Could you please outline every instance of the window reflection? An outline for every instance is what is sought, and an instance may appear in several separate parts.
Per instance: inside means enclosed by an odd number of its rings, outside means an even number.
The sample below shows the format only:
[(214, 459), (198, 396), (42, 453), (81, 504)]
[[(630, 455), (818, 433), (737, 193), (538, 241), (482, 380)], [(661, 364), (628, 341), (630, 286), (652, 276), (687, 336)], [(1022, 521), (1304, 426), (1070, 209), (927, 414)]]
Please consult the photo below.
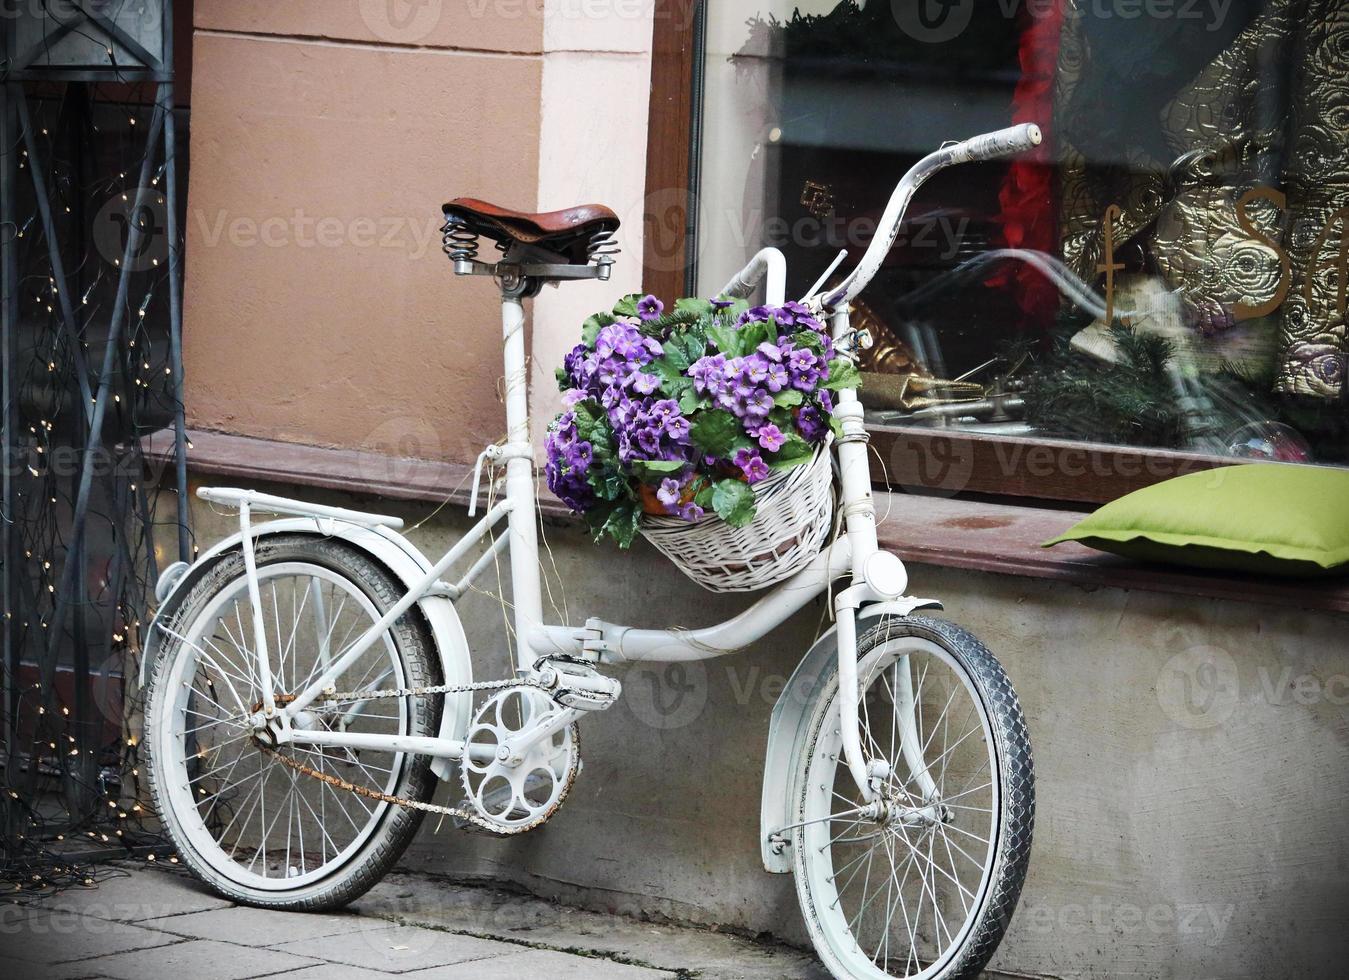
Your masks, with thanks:
[(1345, 309), (1349, 251), (1349, 0), (923, 0), (764, 2), (747, 18), (745, 5), (709, 0), (707, 12), (695, 255), (700, 291), (710, 291), (764, 243), (786, 251), (795, 289), (804, 290), (840, 248), (860, 258), (895, 182), (912, 163), (944, 141), (1027, 121), (1040, 122), (1048, 139), (1035, 159), (959, 167), (936, 177), (917, 195), (895, 248), (855, 311), (878, 342), (866, 355), (864, 401), (878, 422), (1324, 462), (1347, 462)]

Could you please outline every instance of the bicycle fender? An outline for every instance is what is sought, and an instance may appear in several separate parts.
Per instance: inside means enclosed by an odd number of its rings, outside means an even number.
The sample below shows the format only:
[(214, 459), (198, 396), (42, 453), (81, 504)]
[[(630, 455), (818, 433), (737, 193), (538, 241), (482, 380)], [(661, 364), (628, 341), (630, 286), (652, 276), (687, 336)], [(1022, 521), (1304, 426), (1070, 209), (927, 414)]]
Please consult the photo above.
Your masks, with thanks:
[[(795, 748), (805, 736), (810, 710), (819, 696), (825, 680), (838, 655), (837, 627), (832, 627), (817, 639), (799, 663), (774, 706), (772, 713), (764, 769), (760, 839), (763, 864), (768, 872), (778, 874), (791, 873), (792, 859), (788, 846), (770, 838), (779, 830), (790, 823), (792, 780), (791, 766)], [(906, 598), (867, 604), (858, 611), (859, 631), (861, 623), (884, 615), (908, 616), (918, 609), (943, 607), (939, 601), (931, 599)]]
[[(406, 588), (412, 588), (433, 566), (408, 539), (385, 528), (369, 528), (325, 518), (288, 518), (254, 526), (254, 539), (281, 534), (298, 534), (340, 539), (363, 551), (391, 573)], [(444, 596), (427, 596), (417, 603), (432, 630), (445, 684), (472, 684), (472, 668), (467, 640), (452, 601)], [(215, 562), (241, 544), (243, 534), (237, 533), (216, 543), (174, 579), (162, 599), (146, 634), (140, 668), (140, 687), (146, 687), (149, 665), (155, 661), (162, 633), (155, 624), (173, 616), (186, 595)], [(446, 696), (439, 732), (441, 738), (464, 740), (471, 715), (472, 695), (465, 693)], [(432, 771), (441, 781), (451, 777), (453, 760), (439, 758), (432, 760)]]

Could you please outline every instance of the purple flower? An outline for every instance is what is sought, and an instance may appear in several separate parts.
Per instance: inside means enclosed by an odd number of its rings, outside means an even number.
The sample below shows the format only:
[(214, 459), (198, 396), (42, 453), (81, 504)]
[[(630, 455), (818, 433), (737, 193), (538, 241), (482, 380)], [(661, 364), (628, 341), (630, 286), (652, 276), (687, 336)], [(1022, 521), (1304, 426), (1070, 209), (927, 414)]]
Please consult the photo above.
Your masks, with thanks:
[(717, 394), (726, 388), (727, 361), (723, 354), (701, 356), (689, 369), (688, 374), (693, 380), (695, 390), (701, 394)]
[(632, 389), (642, 395), (648, 395), (654, 393), (658, 388), (660, 384), (660, 377), (639, 371), (635, 371), (632, 376)]
[(713, 308), (717, 310), (721, 310), (726, 309), (734, 305), (734, 301), (729, 299), (719, 297), (713, 299), (710, 301)]
[(771, 472), (759, 453), (751, 449), (743, 448), (735, 452), (732, 460), (733, 464), (739, 468), (751, 484), (755, 483), (767, 477)]
[(664, 307), (663, 303), (653, 295), (647, 295), (640, 300), (637, 305), (638, 314), (642, 321), (651, 321), (656, 319), (663, 313)]
[(787, 327), (792, 325), (809, 328), (823, 333), (824, 328), (822, 324), (805, 305), (794, 301), (784, 303), (777, 314), (777, 321)]
[(759, 427), (755, 435), (761, 447), (767, 451), (774, 452), (780, 449), (786, 443), (786, 437), (776, 425), (770, 423)]
[(686, 522), (692, 523), (702, 519), (705, 513), (702, 507), (691, 501), (679, 507), (678, 516)]
[(736, 323), (737, 326), (742, 326), (746, 323), (768, 321), (773, 315), (775, 310), (771, 307), (762, 305), (747, 310), (738, 317)]
[(765, 419), (773, 407), (773, 398), (765, 391), (759, 390), (743, 400), (739, 406), (740, 412), (747, 421), (759, 421)]
[(679, 482), (671, 477), (663, 479), (656, 495), (658, 500), (666, 509), (668, 514), (674, 512), (680, 500), (681, 490)]
[(813, 406), (807, 405), (801, 409), (796, 421), (799, 432), (806, 441), (815, 443), (824, 437), (828, 427), (819, 410)]
[(816, 388), (822, 377), (821, 367), (822, 363), (815, 353), (807, 348), (800, 348), (790, 351), (787, 360), (787, 365), (793, 387), (804, 392), (811, 392)]
[(818, 399), (824, 411), (832, 415), (834, 408), (831, 391), (822, 388), (817, 394)]
[(668, 417), (665, 423), (665, 433), (676, 442), (682, 444), (688, 440), (691, 426), (687, 418), (681, 415)]

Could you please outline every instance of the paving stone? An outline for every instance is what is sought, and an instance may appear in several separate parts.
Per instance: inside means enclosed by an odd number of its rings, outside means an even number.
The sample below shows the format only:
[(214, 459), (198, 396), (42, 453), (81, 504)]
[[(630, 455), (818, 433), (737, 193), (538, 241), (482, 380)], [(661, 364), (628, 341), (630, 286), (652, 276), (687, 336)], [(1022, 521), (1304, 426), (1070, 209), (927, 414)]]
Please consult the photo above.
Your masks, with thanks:
[(391, 980), (392, 976), (409, 976), (392, 974), (386, 972), (363, 969), (344, 964), (327, 963), (285, 974), (283, 980)]
[(278, 950), (323, 958), (333, 962), (391, 973), (405, 973), (446, 964), (465, 963), (519, 952), (519, 946), (413, 926), (397, 926), (365, 920), (364, 927), (344, 936), (341, 943), (326, 943), (317, 948), (311, 939), (273, 947)]
[[(181, 915), (155, 920), (154, 927), (179, 936), (233, 942), (243, 942), (250, 946), (263, 947), (343, 935), (364, 928), (381, 927), (384, 923), (363, 920), (353, 914), (327, 914), (299, 913), (244, 907), (231, 907)], [(315, 955), (322, 959), (321, 953)]]
[(674, 977), (673, 973), (548, 950), (533, 950), (487, 960), (442, 967), (404, 975), (403, 980), (661, 980)]
[(61, 910), (33, 909), (24, 918), (15, 920), (0, 914), (0, 960), (11, 958), (34, 964), (49, 965), (82, 961), (93, 957), (171, 944), (180, 941), (177, 937), (131, 924)]
[(561, 949), (574, 949), (607, 953), (664, 970), (686, 970), (708, 978), (734, 977), (738, 980), (829, 980), (830, 975), (811, 953), (783, 945), (759, 943), (721, 932), (644, 922), (625, 916), (587, 911), (504, 889), (463, 884), (416, 875), (391, 873), (354, 906), (364, 915), (381, 916), (399, 921)]
[(108, 878), (91, 888), (71, 888), (49, 896), (39, 896), (25, 903), (30, 907), (81, 913), (105, 919), (129, 922), (142, 922), (160, 917), (230, 907), (232, 903), (215, 895), (185, 873), (147, 869), (130, 871), (124, 876)]
[(114, 980), (248, 980), (288, 973), (320, 963), (316, 959), (265, 948), (258, 948), (206, 940), (191, 940), (173, 945), (104, 957), (92, 962), (100, 973)]

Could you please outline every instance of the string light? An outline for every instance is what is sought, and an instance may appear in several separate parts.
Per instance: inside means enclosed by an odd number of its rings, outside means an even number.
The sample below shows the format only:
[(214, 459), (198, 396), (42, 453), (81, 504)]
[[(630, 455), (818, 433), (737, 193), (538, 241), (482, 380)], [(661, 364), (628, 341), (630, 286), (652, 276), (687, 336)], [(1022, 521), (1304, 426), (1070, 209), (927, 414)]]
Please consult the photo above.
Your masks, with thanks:
[[(80, 432), (88, 412), (75, 379), (81, 372), (90, 380), (90, 405), (97, 405), (101, 348), (90, 343), (99, 317), (106, 319), (126, 263), (119, 255), (103, 257), (94, 249), (57, 275), (46, 246), (47, 222), (36, 207), (11, 232), (24, 243), (18, 248), (21, 348), (32, 361), (13, 365), (13, 446), (23, 461), (14, 479), (16, 551), (25, 604), (2, 613), (25, 664), (44, 663), (51, 635), (75, 502), (69, 474), (54, 464)], [(119, 853), (175, 861), (157, 828), (145, 825), (138, 738), (124, 735), (128, 721), (141, 713), (140, 691), (128, 684), (121, 716), (80, 715), (79, 702), (65, 702), (70, 691), (24, 680), (16, 692), (15, 715), (21, 725), (18, 743), (10, 748), (12, 764), (0, 772), (0, 807), (8, 829), (0, 881), (19, 892), (95, 886), (108, 872), (74, 862), (63, 849), (107, 846)], [(33, 132), (60, 148), (82, 140), (90, 144), (88, 154), (20, 152), (17, 166), (45, 169), (56, 239), (75, 234), (73, 202), (129, 201), (134, 191), (127, 177), (142, 167), (146, 129), (139, 104), (99, 102), (95, 93), (89, 117), (71, 111), (63, 98), (31, 102)], [(70, 615), (83, 617), (91, 650), (101, 650), (110, 636), (118, 672), (133, 677), (138, 668), (139, 634), (156, 564), (150, 554), (149, 528), (164, 517), (155, 515), (156, 493), (143, 491), (120, 467), (111, 474), (117, 493), (104, 494), (101, 473), (87, 523), (111, 530), (115, 547), (107, 574), (76, 573), (75, 580), (90, 583), (85, 607)], [(138, 453), (142, 438), (170, 423), (176, 410), (170, 372), (159, 375), (161, 345), (167, 346), (168, 304), (155, 301), (168, 286), (164, 260), (153, 256), (150, 264), (124, 269), (133, 297), (140, 290), (139, 305), (123, 310), (125, 330), (115, 351), (120, 365), (104, 398), (119, 407), (107, 420), (103, 442)], [(67, 161), (80, 158), (114, 162), (111, 170), (90, 180)], [(154, 182), (157, 188), (166, 169), (158, 146)], [(66, 801), (80, 800), (78, 809), (61, 810)], [(28, 799), (29, 784), (43, 797)], [(75, 322), (64, 322), (68, 306)], [(100, 541), (87, 551), (99, 555)]]

